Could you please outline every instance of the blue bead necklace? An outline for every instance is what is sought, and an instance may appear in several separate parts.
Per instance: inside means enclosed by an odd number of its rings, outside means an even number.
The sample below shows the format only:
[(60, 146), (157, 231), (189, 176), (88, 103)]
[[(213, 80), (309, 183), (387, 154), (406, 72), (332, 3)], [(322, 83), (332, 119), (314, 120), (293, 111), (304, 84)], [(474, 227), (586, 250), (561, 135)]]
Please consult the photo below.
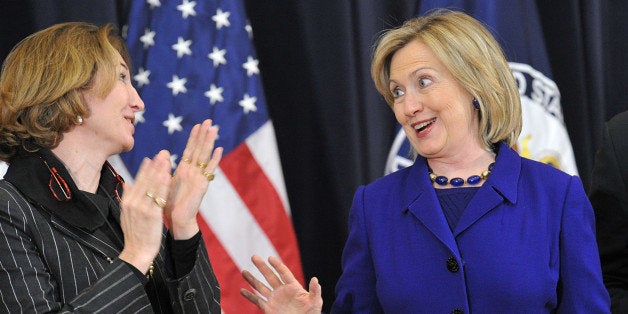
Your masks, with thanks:
[[(441, 186), (446, 186), (448, 183), (455, 187), (459, 187), (464, 185), (465, 180), (459, 177), (455, 177), (450, 180), (444, 176), (439, 176), (435, 175), (430, 167), (428, 167), (430, 179), (432, 183), (436, 183)], [(470, 185), (476, 185), (482, 181), (487, 179), (487, 178), (493, 170), (494, 166), (494, 162), (489, 165), (487, 170), (483, 172), (479, 175), (473, 175), (467, 178), (466, 182)]]

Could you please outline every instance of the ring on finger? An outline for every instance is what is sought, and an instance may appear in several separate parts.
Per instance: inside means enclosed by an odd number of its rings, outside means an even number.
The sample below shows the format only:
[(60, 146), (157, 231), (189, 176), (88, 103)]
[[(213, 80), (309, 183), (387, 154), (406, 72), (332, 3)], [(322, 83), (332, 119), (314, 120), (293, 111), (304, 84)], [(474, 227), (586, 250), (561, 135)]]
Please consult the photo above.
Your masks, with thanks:
[(154, 193), (152, 192), (147, 191), (145, 194), (147, 196), (152, 199), (155, 204), (159, 207), (161, 208), (165, 207), (167, 203), (166, 200), (160, 197), (156, 197)]
[(208, 181), (212, 181), (215, 177), (216, 176), (212, 173), (205, 171), (203, 171), (202, 174), (206, 177)]
[(165, 199), (158, 197), (154, 197), (153, 200), (157, 206), (161, 208), (165, 207), (167, 203)]
[(206, 168), (207, 164), (208, 163), (202, 162), (198, 162), (197, 165), (199, 168), (204, 169)]
[(191, 159), (186, 157), (182, 158), (182, 161), (188, 163), (188, 164), (191, 163)]

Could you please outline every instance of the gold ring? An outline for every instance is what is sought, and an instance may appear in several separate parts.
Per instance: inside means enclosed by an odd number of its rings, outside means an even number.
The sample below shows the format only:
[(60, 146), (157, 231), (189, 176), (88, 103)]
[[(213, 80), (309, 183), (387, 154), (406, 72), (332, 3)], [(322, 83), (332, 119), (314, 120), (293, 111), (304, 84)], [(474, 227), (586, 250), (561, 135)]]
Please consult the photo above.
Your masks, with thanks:
[(202, 162), (198, 162), (197, 165), (199, 168), (204, 169), (207, 165), (207, 163)]
[(206, 172), (208, 171), (203, 171), (202, 175), (203, 174), (206, 177), (208, 181), (212, 181), (215, 177), (216, 176), (212, 173)]
[(163, 198), (158, 197), (154, 197), (153, 199), (156, 205), (160, 207), (161, 208), (165, 207), (167, 203)]
[(182, 161), (187, 163), (191, 163), (191, 159), (190, 159), (186, 157), (185, 156), (182, 160)]
[(154, 193), (150, 192), (147, 191), (146, 193), (146, 197), (147, 196), (152, 199), (154, 199), (155, 195)]

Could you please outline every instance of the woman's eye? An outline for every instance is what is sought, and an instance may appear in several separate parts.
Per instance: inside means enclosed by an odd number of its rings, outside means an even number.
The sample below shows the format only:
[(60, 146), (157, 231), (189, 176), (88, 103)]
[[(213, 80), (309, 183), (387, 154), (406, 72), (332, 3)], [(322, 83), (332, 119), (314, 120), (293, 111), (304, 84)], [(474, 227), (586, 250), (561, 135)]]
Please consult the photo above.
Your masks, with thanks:
[(404, 95), (403, 89), (402, 91), (400, 88), (395, 88), (391, 91), (394, 98), (397, 98)]
[(125, 73), (120, 73), (119, 79), (124, 82), (128, 81), (127, 80), (128, 75)]
[(427, 78), (422, 78), (420, 79), (419, 80), (419, 86), (423, 88), (424, 87), (425, 87), (429, 86), (432, 82), (433, 81)]

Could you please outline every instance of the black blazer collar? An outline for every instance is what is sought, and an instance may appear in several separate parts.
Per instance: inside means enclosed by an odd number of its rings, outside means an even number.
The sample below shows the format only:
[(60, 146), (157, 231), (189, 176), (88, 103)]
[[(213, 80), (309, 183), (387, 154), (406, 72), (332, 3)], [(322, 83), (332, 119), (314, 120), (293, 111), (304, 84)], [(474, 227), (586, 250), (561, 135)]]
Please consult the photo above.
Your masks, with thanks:
[[(95, 230), (105, 223), (104, 219), (109, 212), (109, 206), (100, 209), (104, 215), (100, 215), (99, 211), (83, 192), (79, 190), (66, 168), (56, 156), (48, 149), (40, 149), (36, 152), (29, 152), (22, 150), (10, 161), (8, 170), (3, 178), (13, 184), (28, 200), (71, 225), (91, 231)], [(101, 171), (100, 187), (111, 197), (122, 193), (122, 184), (116, 184), (123, 181), (110, 165), (105, 164)], [(60, 201), (56, 199), (50, 189), (50, 185), (57, 186), (52, 176), (52, 169), (56, 170), (60, 177), (66, 182), (72, 197), (66, 201)]]

